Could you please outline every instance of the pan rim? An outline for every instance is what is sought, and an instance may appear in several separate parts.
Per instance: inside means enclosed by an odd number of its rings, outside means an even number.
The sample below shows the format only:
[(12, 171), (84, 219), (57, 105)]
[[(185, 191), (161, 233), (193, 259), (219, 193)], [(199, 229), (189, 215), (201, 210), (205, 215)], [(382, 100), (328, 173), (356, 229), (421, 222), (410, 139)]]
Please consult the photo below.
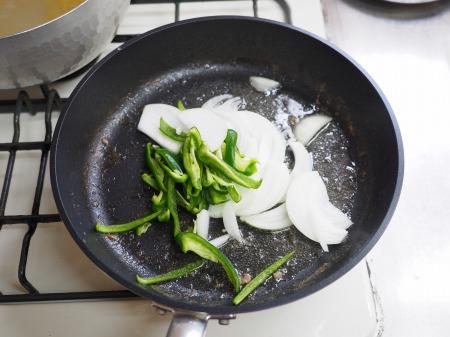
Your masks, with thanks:
[[(209, 16), (180, 21), (159, 27), (137, 36), (117, 48), (92, 67), (74, 89), (62, 111), (54, 131), (50, 160), (50, 172), (53, 195), (62, 220), (72, 237), (84, 253), (103, 271), (116, 281), (137, 295), (150, 300), (165, 307), (192, 312), (205, 312), (212, 315), (230, 315), (267, 309), (290, 303), (310, 295), (334, 282), (358, 264), (374, 246), (384, 232), (393, 215), (401, 193), (404, 170), (403, 146), (399, 127), (392, 109), (382, 91), (366, 71), (354, 60), (342, 50), (324, 39), (302, 29), (288, 24), (266, 19), (252, 17), (231, 15), (233, 16)], [(370, 239), (363, 244), (357, 253), (353, 255), (338, 269), (319, 281), (299, 290), (275, 299), (260, 303), (237, 306), (210, 306), (178, 301), (168, 296), (162, 295), (156, 292), (150, 293), (136, 283), (133, 284), (105, 264), (93, 253), (76, 233), (70, 220), (66, 214), (59, 187), (59, 180), (57, 165), (57, 152), (59, 141), (59, 136), (72, 103), (83, 87), (95, 73), (99, 69), (114, 56), (135, 43), (149, 36), (163, 31), (197, 22), (212, 21), (221, 21), (246, 21), (273, 25), (299, 33), (316, 40), (340, 55), (365, 77), (375, 90), (384, 104), (392, 125), (397, 145), (398, 167), (394, 190), (389, 207), (380, 225)]]

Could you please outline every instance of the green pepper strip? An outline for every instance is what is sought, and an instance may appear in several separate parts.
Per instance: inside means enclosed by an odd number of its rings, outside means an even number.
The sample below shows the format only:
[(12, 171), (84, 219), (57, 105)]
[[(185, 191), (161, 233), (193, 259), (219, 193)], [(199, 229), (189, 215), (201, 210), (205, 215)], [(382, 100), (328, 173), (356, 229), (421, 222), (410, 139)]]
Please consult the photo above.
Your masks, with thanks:
[(145, 223), (141, 225), (136, 228), (136, 233), (139, 237), (140, 236), (147, 232), (147, 231), (150, 227), (152, 225), (149, 221), (148, 223)]
[(156, 153), (155, 158), (156, 160), (160, 166), (175, 182), (180, 183), (185, 183), (188, 178), (188, 176), (180, 171), (171, 169), (169, 166), (164, 163), (162, 157), (157, 154)]
[[(216, 173), (212, 173), (213, 178), (215, 182), (212, 185), (215, 190), (220, 192), (223, 191), (228, 193), (233, 201), (237, 203), (241, 200), (241, 196), (234, 183), (227, 181), (227, 178), (223, 178), (221, 177)], [(216, 188), (219, 187), (221, 188)]]
[(197, 128), (196, 127), (192, 127), (188, 132), (191, 137), (193, 140), (196, 146), (198, 149), (203, 142), (201, 138), (201, 136)]
[(184, 104), (183, 101), (179, 100), (177, 102), (177, 108), (182, 111), (184, 111), (186, 109)]
[(227, 187), (224, 187), (215, 181), (214, 182), (211, 186), (214, 190), (220, 193), (226, 193), (224, 194), (228, 193)]
[(217, 171), (227, 177), (234, 182), (242, 186), (253, 189), (257, 188), (261, 185), (262, 179), (255, 180), (236, 170), (232, 167), (209, 151), (209, 150), (204, 143), (200, 148), (198, 152), (199, 158), (204, 164), (209, 166)]
[(243, 155), (236, 149), (234, 164), (234, 168), (240, 172), (246, 174), (244, 175), (250, 176), (257, 172), (257, 166), (256, 164), (258, 163), (257, 159), (253, 158), (247, 158)]
[(177, 189), (176, 192), (176, 196), (177, 204), (185, 209), (191, 213), (195, 214), (199, 213), (200, 210), (196, 207), (187, 201)]
[(212, 176), (215, 182), (217, 182), (220, 186), (227, 187), (233, 184), (233, 182), (232, 182), (226, 177), (221, 176), (219, 172), (213, 171), (212, 174)]
[(210, 203), (214, 205), (223, 203), (229, 200), (230, 198), (228, 192), (222, 193), (212, 188), (209, 188), (208, 191), (208, 195)]
[(151, 198), (152, 203), (157, 206), (161, 205), (165, 200), (164, 198), (163, 200), (164, 194), (164, 192), (162, 191), (160, 191), (159, 194), (154, 194)]
[(173, 219), (174, 231), (173, 229), (174, 235), (175, 238), (181, 231), (180, 227), (180, 223), (177, 208), (175, 182), (173, 179), (169, 179), (167, 185), (167, 206), (170, 213)]
[(223, 267), (227, 275), (233, 286), (235, 292), (238, 292), (240, 288), (240, 279), (238, 274), (235, 268), (229, 259), (217, 248), (211, 244), (206, 240), (196, 234), (188, 232), (181, 232), (176, 236), (176, 240), (179, 245), (181, 249), (184, 253), (191, 251), (203, 258), (212, 261), (216, 263), (220, 263)]
[(206, 261), (204, 260), (199, 260), (188, 264), (178, 269), (159, 275), (151, 277), (146, 278), (136, 275), (136, 279), (139, 284), (144, 285), (149, 285), (156, 284), (172, 280), (185, 276), (204, 265)]
[(199, 163), (197, 161), (195, 153), (196, 148), (195, 147), (195, 142), (190, 134), (189, 134), (185, 141), (183, 145), (182, 151), (183, 163), (187, 173), (189, 177), (193, 187), (198, 190), (202, 190), (201, 177), (201, 171)]
[(155, 152), (163, 158), (169, 168), (174, 171), (179, 171), (177, 172), (183, 173), (183, 170), (181, 166), (178, 162), (176, 158), (176, 155), (169, 151), (169, 150), (161, 148), (157, 148), (156, 147)]
[(241, 196), (239, 192), (234, 185), (233, 183), (231, 186), (227, 187), (228, 192), (232, 200), (237, 203), (241, 200)]
[(201, 196), (198, 204), (197, 207), (199, 210), (206, 209), (208, 209), (209, 205), (209, 203), (206, 196), (207, 195), (207, 191), (206, 190), (202, 190), (202, 194)]
[(234, 297), (232, 301), (233, 304), (237, 305), (259, 286), (274, 273), (284, 264), (295, 254), (295, 250), (289, 253), (272, 264), (265, 269), (261, 272), (254, 278)]
[(224, 141), (225, 145), (225, 151), (224, 153), (223, 160), (230, 165), (230, 166), (235, 167), (235, 158), (236, 148), (237, 138), (238, 136), (236, 131), (228, 128), (226, 137)]
[(142, 181), (149, 186), (154, 189), (158, 191), (160, 190), (160, 189), (154, 177), (146, 173), (142, 173), (141, 176)]
[(160, 210), (140, 218), (134, 220), (128, 223), (123, 224), (109, 225), (109, 226), (101, 224), (102, 223), (97, 223), (95, 227), (98, 232), (107, 233), (119, 233), (126, 232), (132, 230), (145, 223), (149, 222), (154, 219), (158, 217), (162, 211)]
[(160, 118), (160, 123), (159, 130), (168, 137), (176, 141), (182, 142), (186, 139), (186, 134), (182, 132), (183, 133), (178, 134), (175, 129), (162, 118)]
[(158, 217), (158, 221), (162, 222), (166, 222), (170, 220), (170, 216), (171, 214), (169, 210), (170, 209), (165, 209)]
[(152, 157), (152, 145), (151, 143), (147, 143), (146, 148), (146, 161), (149, 168), (153, 174), (157, 184), (160, 190), (165, 191), (166, 191), (166, 188), (164, 184), (164, 171), (160, 166), (157, 161), (153, 158)]
[(214, 179), (212, 174), (210, 170), (207, 166), (202, 165), (203, 169), (202, 182), (203, 187), (208, 187), (212, 185), (214, 183)]

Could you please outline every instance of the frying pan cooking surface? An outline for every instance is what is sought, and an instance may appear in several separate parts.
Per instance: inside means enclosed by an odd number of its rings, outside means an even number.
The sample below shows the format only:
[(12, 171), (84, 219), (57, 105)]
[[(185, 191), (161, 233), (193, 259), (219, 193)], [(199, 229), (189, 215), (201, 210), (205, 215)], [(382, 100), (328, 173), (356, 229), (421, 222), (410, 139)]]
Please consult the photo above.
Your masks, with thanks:
[[(170, 25), (137, 39), (104, 60), (91, 71), (75, 90), (55, 132), (56, 138), (52, 154), (52, 178), (57, 204), (70, 231), (83, 250), (106, 272), (136, 293), (172, 307), (212, 313), (233, 313), (261, 309), (300, 298), (328, 284), (354, 265), (376, 241), (386, 224), (399, 188), (399, 154), (398, 131), (381, 96), (358, 68), (334, 50), (306, 34), (286, 26), (257, 19), (222, 17), (191, 21)], [(192, 254), (182, 254), (174, 243), (170, 224), (155, 222), (146, 234), (139, 237), (132, 232), (118, 235), (95, 234), (94, 225), (98, 220), (106, 224), (125, 222), (145, 214), (150, 210), (150, 197), (154, 193), (141, 182), (140, 174), (145, 171), (144, 148), (149, 138), (137, 131), (136, 127), (144, 105), (151, 103), (175, 104), (181, 98), (187, 107), (198, 107), (212, 96), (226, 93), (242, 97), (247, 110), (258, 112), (282, 127), (294, 117), (313, 112), (327, 113), (335, 119), (308, 148), (313, 154), (315, 167), (325, 179), (331, 202), (350, 215), (354, 223), (345, 242), (331, 247), (330, 253), (324, 253), (318, 244), (306, 238), (294, 228), (275, 233), (256, 230), (244, 224), (240, 226), (246, 241), (244, 245), (231, 241), (222, 249), (241, 273), (253, 275), (295, 247), (297, 254), (284, 269), (283, 281), (270, 279), (239, 306), (231, 305), (232, 289), (220, 265), (210, 263), (188, 276), (172, 282), (150, 287), (139, 286), (134, 282), (136, 273), (147, 276), (164, 273), (195, 259)], [(248, 77), (254, 75), (266, 76), (282, 83), (283, 87), (277, 94), (268, 96), (258, 93), (249, 85)], [(222, 220), (213, 220), (210, 227), (211, 238), (223, 235)], [(184, 229), (192, 225), (193, 216), (180, 211)], [(272, 43), (271, 51), (262, 52), (261, 40)], [(287, 59), (283, 57), (288, 49), (299, 58)], [(348, 74), (346, 81), (338, 81), (342, 74)], [(292, 163), (291, 153), (287, 152), (287, 161)], [(319, 66), (321, 62), (328, 65), (322, 71)], [(178, 41), (168, 48), (168, 41)], [(264, 36), (255, 38), (255, 31)]]

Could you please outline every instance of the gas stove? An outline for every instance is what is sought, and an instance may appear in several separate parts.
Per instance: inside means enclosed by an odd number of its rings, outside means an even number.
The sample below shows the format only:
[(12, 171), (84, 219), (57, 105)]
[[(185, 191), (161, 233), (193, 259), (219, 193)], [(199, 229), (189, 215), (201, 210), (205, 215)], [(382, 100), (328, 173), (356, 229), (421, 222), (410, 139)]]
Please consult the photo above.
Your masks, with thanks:
[[(67, 78), (44, 86), (29, 88), (24, 91), (14, 90), (0, 91), (0, 181), (3, 185), (0, 204), (0, 336), (124, 336), (163, 336), (171, 318), (160, 308), (153, 309), (149, 301), (138, 298), (97, 269), (75, 244), (61, 222), (52, 195), (47, 167), (52, 131), (62, 107), (76, 84), (88, 69), (84, 69)], [(379, 299), (372, 280), (368, 261), (363, 261), (350, 272), (328, 287), (302, 300), (277, 308), (255, 313), (239, 315), (235, 321), (218, 321), (226, 328), (213, 323), (208, 326), (207, 336), (239, 335), (281, 336), (379, 336), (383, 330), (383, 317)], [(200, 16), (225, 14), (258, 16), (291, 23), (325, 38), (325, 28), (321, 5), (318, 1), (243, 0), (237, 1), (183, 2), (179, 1), (133, 1), (113, 41), (100, 58), (137, 34), (170, 22)]]

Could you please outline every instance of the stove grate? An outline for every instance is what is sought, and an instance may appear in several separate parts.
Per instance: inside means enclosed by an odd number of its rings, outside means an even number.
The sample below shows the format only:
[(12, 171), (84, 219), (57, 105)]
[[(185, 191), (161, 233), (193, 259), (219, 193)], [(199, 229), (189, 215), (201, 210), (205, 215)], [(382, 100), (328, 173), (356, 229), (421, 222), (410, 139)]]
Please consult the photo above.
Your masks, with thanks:
[[(0, 303), (51, 302), (63, 301), (117, 299), (137, 297), (127, 290), (111, 291), (70, 292), (60, 293), (41, 293), (31, 284), (26, 275), (26, 269), (30, 243), (39, 223), (59, 222), (61, 220), (59, 214), (41, 214), (39, 211), (45, 174), (52, 138), (52, 130), (51, 115), (56, 111), (60, 111), (66, 100), (59, 97), (58, 93), (46, 85), (41, 85), (40, 90), (44, 98), (31, 98), (27, 92), (23, 90), (18, 93), (16, 100), (0, 100), (0, 113), (13, 114), (13, 134), (12, 141), (8, 143), (0, 143), (0, 151), (9, 152), (9, 156), (0, 197), (0, 232), (4, 225), (27, 224), (28, 229), (23, 238), (18, 269), (18, 279), (26, 294), (3, 294), (0, 288)], [(32, 150), (41, 150), (40, 163), (36, 186), (34, 192), (34, 198), (31, 215), (5, 215), (5, 211), (16, 159), (17, 151), (29, 151)], [(25, 112), (34, 115), (38, 112), (45, 112), (45, 136), (42, 141), (30, 142), (20, 142), (20, 115)], [(174, 3), (174, 21), (178, 21), (180, 17), (180, 2), (199, 2), (212, 0), (131, 0), (131, 5), (138, 4), (153, 4)], [(291, 14), (289, 6), (285, 0), (271, 0), (278, 4), (282, 11), (285, 23), (291, 23)], [(115, 35), (113, 42), (125, 42), (136, 35)], [(239, 0), (252, 2), (253, 16), (258, 17), (258, 0)], [(232, 2), (238, 0), (219, 0)]]

